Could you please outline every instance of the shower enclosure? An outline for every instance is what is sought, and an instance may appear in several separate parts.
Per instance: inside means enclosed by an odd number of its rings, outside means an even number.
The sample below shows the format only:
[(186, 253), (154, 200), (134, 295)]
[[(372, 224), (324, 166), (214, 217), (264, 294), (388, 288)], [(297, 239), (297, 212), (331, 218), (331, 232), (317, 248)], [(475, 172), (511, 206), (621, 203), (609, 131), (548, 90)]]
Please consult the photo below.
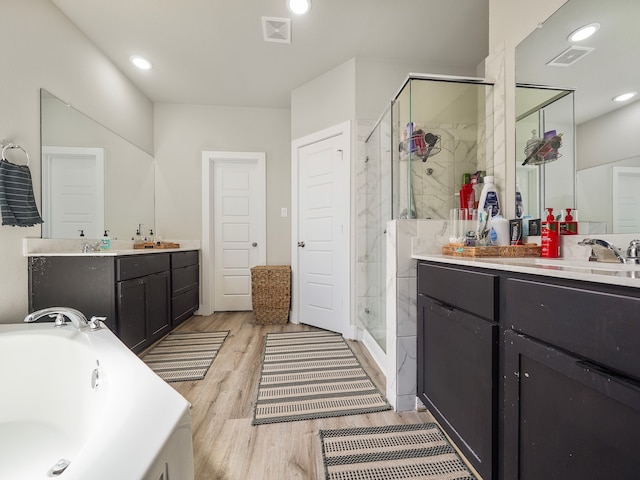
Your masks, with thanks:
[(487, 122), (492, 119), (492, 85), (478, 79), (410, 74), (380, 119), (365, 138), (361, 150), (358, 178), (357, 210), (358, 214), (357, 289), (357, 316), (359, 321), (385, 352), (386, 348), (386, 225), (390, 219), (447, 219), (451, 208), (459, 207), (459, 192), (466, 176), (491, 170), (494, 165), (487, 163), (487, 151), (493, 152), (492, 135), (487, 134)]

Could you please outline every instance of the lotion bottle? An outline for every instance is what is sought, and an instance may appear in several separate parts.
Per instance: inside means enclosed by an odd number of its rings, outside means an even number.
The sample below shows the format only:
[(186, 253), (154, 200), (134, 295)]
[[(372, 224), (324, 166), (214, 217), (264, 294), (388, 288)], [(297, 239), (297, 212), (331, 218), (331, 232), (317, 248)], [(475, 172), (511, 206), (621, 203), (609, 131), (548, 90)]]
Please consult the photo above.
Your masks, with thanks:
[(480, 197), (478, 208), (482, 210), (490, 211), (491, 217), (498, 215), (500, 212), (499, 200), (497, 190), (494, 184), (494, 176), (486, 176), (484, 179), (484, 183)]

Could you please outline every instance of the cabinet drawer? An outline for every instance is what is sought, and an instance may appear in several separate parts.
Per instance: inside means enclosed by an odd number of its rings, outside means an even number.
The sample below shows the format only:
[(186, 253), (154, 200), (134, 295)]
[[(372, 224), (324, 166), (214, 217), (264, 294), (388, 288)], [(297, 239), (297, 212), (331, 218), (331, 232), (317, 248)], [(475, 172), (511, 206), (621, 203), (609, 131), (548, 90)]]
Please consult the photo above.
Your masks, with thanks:
[(170, 259), (169, 254), (140, 254), (130, 256), (118, 257), (116, 261), (116, 280), (120, 281), (139, 277), (170, 270)]
[(199, 265), (192, 265), (187, 267), (174, 269), (172, 271), (172, 295), (178, 294), (190, 288), (199, 283)]
[(179, 252), (171, 253), (171, 269), (186, 267), (186, 266), (197, 265), (199, 262), (199, 253), (196, 249), (195, 251), (191, 251)]
[(199, 289), (196, 285), (196, 287), (189, 289), (177, 296), (172, 298), (172, 318), (174, 327), (180, 322), (191, 316), (191, 314), (197, 310), (199, 306)]
[(508, 279), (506, 286), (506, 318), (513, 329), (634, 377), (640, 378), (640, 298), (518, 279)]
[(495, 309), (495, 299), (498, 276), (485, 273), (468, 271), (460, 269), (434, 265), (420, 262), (418, 266), (418, 293), (423, 294), (449, 305), (493, 321), (496, 319)]

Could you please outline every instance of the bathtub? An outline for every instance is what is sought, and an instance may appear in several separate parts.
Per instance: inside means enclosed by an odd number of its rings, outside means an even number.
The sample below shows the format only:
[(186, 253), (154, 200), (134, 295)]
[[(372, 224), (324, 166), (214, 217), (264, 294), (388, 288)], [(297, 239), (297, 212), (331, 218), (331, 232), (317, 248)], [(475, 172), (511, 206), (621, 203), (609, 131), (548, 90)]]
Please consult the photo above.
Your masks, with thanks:
[(188, 401), (157, 376), (105, 327), (95, 331), (79, 330), (70, 325), (56, 328), (52, 323), (0, 324), (0, 479), (15, 480), (32, 480), (56, 478), (68, 480), (190, 480), (194, 478), (191, 424)]

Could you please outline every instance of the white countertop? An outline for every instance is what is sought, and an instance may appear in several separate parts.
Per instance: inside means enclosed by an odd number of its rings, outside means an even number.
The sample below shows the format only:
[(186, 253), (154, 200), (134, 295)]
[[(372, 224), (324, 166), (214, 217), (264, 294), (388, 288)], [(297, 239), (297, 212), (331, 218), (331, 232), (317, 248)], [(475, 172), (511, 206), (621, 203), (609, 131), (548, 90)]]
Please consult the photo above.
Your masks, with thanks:
[(566, 259), (560, 258), (554, 259), (538, 257), (532, 258), (470, 257), (463, 257), (438, 254), (421, 254), (413, 253), (412, 258), (420, 260), (432, 261), (456, 265), (461, 265), (553, 277), (640, 288), (640, 265), (633, 265), (597, 262), (591, 262), (581, 259)]
[[(195, 250), (200, 250), (200, 241), (196, 240), (177, 240), (171, 241), (180, 245), (180, 248), (172, 248), (158, 249), (152, 248), (134, 249), (132, 241), (112, 240), (111, 249), (107, 250), (92, 251), (84, 253), (82, 250), (82, 246), (85, 242), (81, 240), (26, 238), (23, 241), (23, 254), (28, 257), (37, 256), (113, 256), (168, 253)], [(95, 239), (87, 242), (90, 243), (96, 243)]]

